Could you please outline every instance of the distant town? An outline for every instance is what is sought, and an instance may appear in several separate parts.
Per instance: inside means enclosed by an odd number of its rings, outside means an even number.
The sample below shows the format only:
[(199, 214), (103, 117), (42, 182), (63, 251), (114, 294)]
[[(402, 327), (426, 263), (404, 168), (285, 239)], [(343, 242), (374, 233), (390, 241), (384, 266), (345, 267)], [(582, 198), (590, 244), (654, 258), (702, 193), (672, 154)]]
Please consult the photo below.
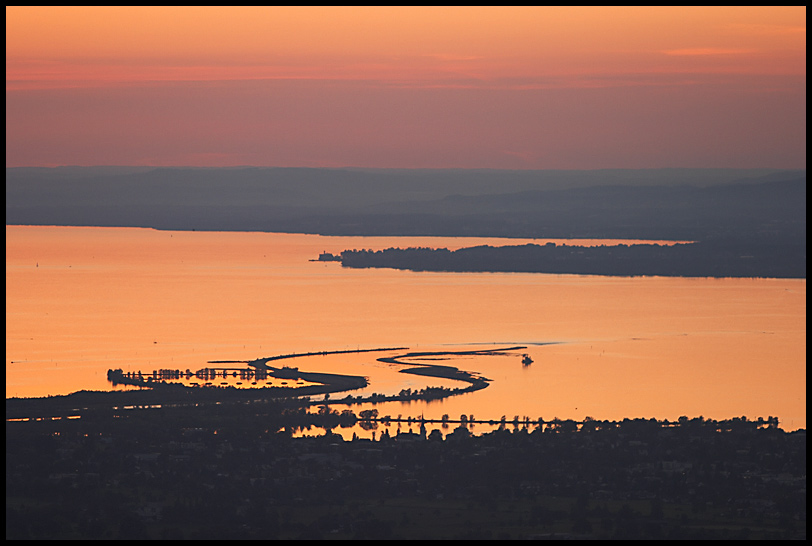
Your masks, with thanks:
[[(407, 366), (403, 371), (460, 380), (466, 387), (405, 389), (394, 395), (337, 395), (367, 382), (362, 377), (308, 373), (291, 366), (271, 367), (267, 363), (319, 353), (279, 355), (245, 362), (220, 361), (198, 371), (156, 370), (149, 374), (109, 370), (108, 379), (137, 388), (110, 392), (82, 391), (65, 396), (6, 399), (6, 537), (12, 539), (331, 539), (472, 539), (602, 538), (617, 539), (804, 539), (806, 535), (806, 430), (784, 432), (775, 416), (718, 420), (684, 416), (675, 421), (639, 418), (610, 421), (587, 417), (582, 420), (520, 416), (443, 415), (440, 419), (384, 414), (375, 406), (380, 402), (436, 399), (487, 387), (487, 378), (449, 366), (413, 363), (426, 356), (488, 354), (523, 350), (522, 345), (483, 350), (397, 353), (378, 360)], [(273, 377), (294, 383), (287, 387), (238, 388), (215, 385), (218, 378), (234, 377), (245, 380)], [(372, 439), (338, 434), (360, 426)], [(178, 384), (180, 377), (205, 382), (197, 388)], [(360, 352), (401, 350), (406, 348), (356, 349)], [(532, 358), (524, 354), (521, 365), (532, 366)]]
[[(715, 420), (683, 417), (674, 422), (643, 419), (532, 422), (504, 417), (488, 432), (475, 435), (466, 415), (428, 433), (424, 422), (387, 422), (372, 411), (334, 410), (324, 404), (317, 413), (292, 400), (266, 400), (249, 402), (194, 404), (155, 409), (93, 408), (76, 419), (8, 421), (6, 425), (6, 539), (528, 539), (551, 538), (670, 539), (806, 539), (806, 431), (784, 432), (776, 418)], [(345, 440), (336, 431), (363, 421), (375, 438)]]

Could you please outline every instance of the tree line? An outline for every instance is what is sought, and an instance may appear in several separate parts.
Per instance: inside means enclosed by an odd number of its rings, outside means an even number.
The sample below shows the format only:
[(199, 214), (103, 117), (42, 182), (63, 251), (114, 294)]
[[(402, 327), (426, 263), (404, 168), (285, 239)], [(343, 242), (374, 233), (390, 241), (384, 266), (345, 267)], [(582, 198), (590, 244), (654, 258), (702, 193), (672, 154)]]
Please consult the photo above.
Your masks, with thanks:
[(792, 243), (786, 242), (753, 241), (749, 242), (712, 240), (703, 242), (681, 243), (671, 245), (649, 244), (626, 244), (593, 246), (557, 245), (551, 242), (544, 245), (532, 244), (495, 247), (487, 245), (457, 249), (418, 247), (377, 250), (346, 250), (341, 253), (341, 266), (353, 268), (390, 268), (420, 271), (479, 272), (528, 272), (558, 274), (578, 274), (626, 276), (745, 277), (806, 278), (806, 253), (805, 242)]

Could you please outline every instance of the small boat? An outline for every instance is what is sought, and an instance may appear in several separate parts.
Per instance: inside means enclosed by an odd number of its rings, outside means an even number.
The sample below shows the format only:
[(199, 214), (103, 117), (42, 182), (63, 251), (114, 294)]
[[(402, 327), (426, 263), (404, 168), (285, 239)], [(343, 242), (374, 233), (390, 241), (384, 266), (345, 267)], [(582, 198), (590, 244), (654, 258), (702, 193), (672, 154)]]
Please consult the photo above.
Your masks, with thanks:
[(527, 354), (523, 354), (522, 363), (525, 366), (527, 366), (533, 363), (533, 361), (529, 355)]

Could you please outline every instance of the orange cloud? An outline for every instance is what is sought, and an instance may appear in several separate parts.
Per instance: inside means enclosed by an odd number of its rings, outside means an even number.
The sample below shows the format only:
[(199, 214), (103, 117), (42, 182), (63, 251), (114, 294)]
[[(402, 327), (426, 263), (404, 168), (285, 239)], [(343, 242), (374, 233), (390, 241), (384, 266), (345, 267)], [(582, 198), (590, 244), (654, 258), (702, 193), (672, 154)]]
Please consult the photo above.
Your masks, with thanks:
[[(403, 85), (446, 85), (448, 79), (468, 78), (470, 84), (507, 78), (536, 80), (549, 77), (591, 78), (596, 75), (665, 72), (654, 52), (671, 57), (747, 57), (746, 53), (763, 52), (735, 69), (748, 73), (805, 70), (805, 10), (796, 8), (578, 7), (235, 7), (55, 7), (7, 7), (6, 71), (7, 89), (85, 85), (96, 86), (142, 81), (176, 81), (278, 78), (301, 79), (356, 79)], [(703, 45), (685, 44), (686, 37)], [(685, 64), (672, 68), (685, 71)]]
[(733, 55), (740, 54), (753, 53), (757, 50), (752, 49), (732, 48), (721, 48), (705, 47), (703, 48), (691, 48), (667, 50), (662, 51), (663, 54), (674, 56), (697, 56), (720, 55)]

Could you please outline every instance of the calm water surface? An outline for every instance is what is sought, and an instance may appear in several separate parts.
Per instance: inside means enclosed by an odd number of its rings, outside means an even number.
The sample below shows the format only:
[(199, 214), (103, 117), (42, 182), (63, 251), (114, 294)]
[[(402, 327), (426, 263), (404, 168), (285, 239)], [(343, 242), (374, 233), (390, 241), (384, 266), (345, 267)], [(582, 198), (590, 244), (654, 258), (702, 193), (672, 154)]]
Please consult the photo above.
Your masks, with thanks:
[[(530, 240), (414, 237), (327, 237), (311, 235), (255, 233), (165, 232), (146, 229), (6, 226), (6, 396), (45, 396), (87, 390), (111, 390), (105, 374), (108, 368), (149, 371), (159, 368), (198, 370), (210, 360), (247, 360), (284, 353), (407, 346), (411, 351), (453, 351), (521, 345), (528, 348), (501, 355), (456, 357), (442, 363), (477, 372), (493, 381), (486, 390), (434, 402), (389, 403), (376, 405), (381, 415), (459, 418), (462, 413), (481, 419), (508, 417), (596, 419), (705, 417), (719, 419), (776, 415), (785, 429), (806, 428), (806, 280), (616, 277), (496, 273), (447, 273), (344, 269), (337, 263), (310, 262), (322, 252), (340, 253), (343, 249), (421, 246), (456, 248), (481, 244), (524, 244)], [(369, 376), (371, 386), (353, 394), (392, 393), (431, 385), (459, 386), (451, 381), (398, 373), (399, 367), (377, 361), (391, 352), (306, 357), (288, 362), (299, 369)], [(535, 363), (522, 367), (521, 353), (529, 353)]]

